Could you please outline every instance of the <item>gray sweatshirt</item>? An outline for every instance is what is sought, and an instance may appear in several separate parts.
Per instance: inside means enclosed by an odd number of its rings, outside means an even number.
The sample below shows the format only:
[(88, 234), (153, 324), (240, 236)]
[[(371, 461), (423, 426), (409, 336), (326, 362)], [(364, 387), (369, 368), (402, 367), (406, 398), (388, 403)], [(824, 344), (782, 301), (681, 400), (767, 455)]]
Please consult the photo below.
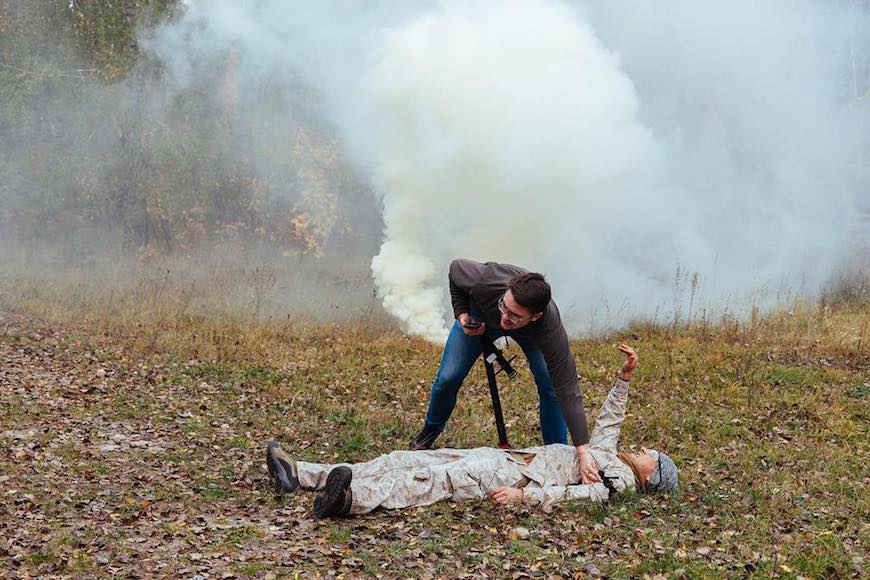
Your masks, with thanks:
[[(555, 303), (551, 300), (541, 318), (516, 331), (505, 331), (505, 335), (530, 339), (543, 353), (558, 401), (575, 446), (589, 443), (588, 427), (581, 393), (578, 387), (575, 362), (569, 347), (568, 338)], [(469, 260), (459, 259), (450, 263), (449, 274), (450, 293), (455, 317), (468, 313), (485, 323), (487, 328), (493, 330), (500, 329), (501, 314), (498, 308), (498, 302), (505, 292), (508, 282), (514, 277), (529, 271), (512, 265), (490, 262), (482, 263)]]

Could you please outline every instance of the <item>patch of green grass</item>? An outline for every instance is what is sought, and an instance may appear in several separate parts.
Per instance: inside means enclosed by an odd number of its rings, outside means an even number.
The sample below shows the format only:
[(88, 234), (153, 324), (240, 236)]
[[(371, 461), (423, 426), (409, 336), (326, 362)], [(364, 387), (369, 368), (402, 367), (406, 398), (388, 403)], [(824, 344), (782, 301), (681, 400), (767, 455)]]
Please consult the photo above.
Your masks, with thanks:
[(200, 490), (200, 495), (205, 498), (214, 500), (215, 499), (222, 499), (228, 496), (228, 490), (217, 487), (211, 486)]
[(864, 399), (870, 397), (870, 384), (865, 383), (856, 386), (847, 392), (847, 396), (856, 399)]
[(24, 341), (22, 337), (18, 335), (15, 335), (4, 332), (0, 332), (0, 342), (13, 346), (17, 346), (24, 343)]
[(71, 445), (66, 445), (57, 448), (54, 452), (55, 454), (66, 462), (73, 462), (78, 460), (82, 458), (83, 454), (81, 450)]
[(128, 497), (123, 500), (120, 504), (116, 506), (116, 510), (123, 518), (132, 516), (139, 513), (143, 508), (142, 503), (134, 498)]
[(531, 516), (524, 516), (519, 521), (519, 525), (526, 528), (531, 530), (538, 526), (541, 522), (537, 517)]
[(742, 439), (748, 436), (748, 430), (745, 426), (731, 423), (726, 423), (720, 427), (720, 431), (723, 437), (731, 438)]
[(645, 557), (641, 559), (641, 563), (632, 571), (639, 577), (644, 575), (663, 574), (675, 574), (676, 571), (684, 567), (684, 563), (673, 555), (673, 553), (667, 553), (663, 554), (656, 554), (655, 557)]
[(59, 546), (75, 546), (78, 542), (75, 536), (71, 533), (62, 533), (55, 536), (54, 543)]
[(168, 462), (173, 463), (181, 464), (188, 463), (194, 460), (195, 456), (191, 453), (187, 451), (172, 451), (163, 456), (163, 459)]
[(83, 573), (93, 571), (96, 567), (96, 563), (92, 557), (85, 552), (80, 550), (74, 551), (72, 556), (67, 559), (67, 569), (72, 572)]
[(242, 375), (246, 378), (252, 379), (267, 383), (278, 384), (289, 380), (292, 378), (289, 374), (265, 367), (259, 366), (252, 366), (244, 369)]
[(444, 542), (441, 538), (437, 539), (431, 538), (423, 540), (420, 544), (421, 549), (424, 553), (431, 554), (438, 554), (444, 548)]
[(262, 537), (263, 533), (260, 529), (254, 526), (249, 525), (245, 526), (234, 527), (228, 530), (226, 536), (226, 541), (234, 543), (242, 543), (251, 539), (259, 537)]
[(331, 412), (328, 417), (336, 423), (340, 425), (347, 425), (354, 428), (361, 428), (365, 426), (367, 422), (366, 417), (356, 413), (355, 410), (346, 408), (341, 408)]
[(481, 528), (478, 526), (472, 526), (467, 532), (451, 538), (449, 544), (451, 549), (455, 550), (457, 552), (461, 552), (473, 549), (478, 549), (484, 541), (484, 535), (476, 530)]
[(361, 432), (355, 432), (342, 438), (337, 447), (340, 453), (345, 456), (349, 456), (366, 447), (368, 439), (365, 433)]
[(257, 576), (268, 569), (266, 564), (253, 562), (249, 562), (242, 565), (237, 568), (238, 573), (244, 576), (253, 577)]
[(407, 544), (403, 542), (388, 542), (384, 547), (384, 552), (386, 556), (391, 557), (397, 557), (404, 553), (407, 548)]
[(475, 566), (483, 562), (486, 557), (486, 555), (482, 553), (466, 553), (461, 561), (468, 566)]
[(534, 559), (540, 556), (544, 552), (541, 548), (531, 541), (523, 540), (516, 540), (508, 543), (508, 552), (513, 555), (528, 559)]
[(769, 369), (764, 377), (764, 382), (777, 386), (808, 386), (813, 387), (827, 384), (836, 383), (841, 377), (833, 372), (828, 370), (794, 366), (774, 366)]
[(345, 543), (349, 541), (352, 535), (352, 530), (349, 528), (338, 528), (330, 531), (328, 535), (329, 541), (333, 543)]
[(178, 535), (185, 535), (189, 534), (189, 533), (185, 526), (180, 525), (173, 521), (168, 521), (160, 524), (160, 528), (166, 533), (173, 536)]
[(140, 402), (127, 401), (118, 402), (110, 408), (106, 409), (108, 416), (116, 417), (123, 420), (140, 419), (150, 417), (152, 413), (149, 409)]
[(248, 449), (253, 447), (253, 443), (245, 436), (232, 436), (226, 443), (227, 448), (235, 448)]
[(29, 558), (30, 562), (37, 566), (42, 565), (40, 564), (53, 562), (55, 558), (55, 553), (49, 546), (44, 546), (32, 553)]
[(87, 461), (82, 461), (75, 464), (75, 470), (82, 475), (87, 476), (87, 475), (102, 476), (108, 474), (110, 471), (109, 467), (102, 461), (91, 460)]
[(228, 366), (214, 362), (203, 362), (187, 368), (184, 372), (189, 376), (198, 379), (216, 383), (232, 379), (236, 374), (235, 370)]
[(567, 510), (576, 514), (584, 516), (589, 521), (595, 523), (600, 523), (611, 514), (606, 505), (598, 502), (569, 502), (565, 504)]
[[(399, 436), (406, 435), (406, 428), (401, 422), (394, 420), (381, 423), (376, 429), (376, 433), (379, 439), (384, 440), (394, 439)], [(410, 438), (411, 434), (406, 436)]]
[(369, 560), (365, 561), (363, 569), (368, 577), (373, 578), (384, 575), (384, 570), (381, 566), (382, 563), (378, 560)]
[(817, 578), (838, 578), (850, 576), (850, 556), (845, 552), (841, 540), (832, 533), (824, 533), (813, 538), (808, 545), (803, 547), (793, 555), (789, 564), (795, 569), (810, 577)]
[(42, 407), (26, 404), (14, 402), (8, 402), (1, 405), (0, 408), (0, 416), (5, 418), (18, 417), (38, 417), (46, 413), (46, 409)]
[(199, 432), (208, 427), (208, 424), (206, 422), (194, 419), (185, 421), (183, 428), (184, 432), (192, 433)]

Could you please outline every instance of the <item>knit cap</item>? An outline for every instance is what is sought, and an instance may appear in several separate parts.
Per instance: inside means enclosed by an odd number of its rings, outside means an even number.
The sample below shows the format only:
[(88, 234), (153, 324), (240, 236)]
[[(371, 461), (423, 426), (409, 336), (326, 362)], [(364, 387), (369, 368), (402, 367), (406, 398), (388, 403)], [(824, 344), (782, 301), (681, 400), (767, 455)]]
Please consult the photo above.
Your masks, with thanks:
[(678, 489), (678, 470), (674, 462), (669, 456), (658, 450), (659, 460), (658, 464), (651, 474), (646, 487), (647, 493), (662, 492), (676, 492)]

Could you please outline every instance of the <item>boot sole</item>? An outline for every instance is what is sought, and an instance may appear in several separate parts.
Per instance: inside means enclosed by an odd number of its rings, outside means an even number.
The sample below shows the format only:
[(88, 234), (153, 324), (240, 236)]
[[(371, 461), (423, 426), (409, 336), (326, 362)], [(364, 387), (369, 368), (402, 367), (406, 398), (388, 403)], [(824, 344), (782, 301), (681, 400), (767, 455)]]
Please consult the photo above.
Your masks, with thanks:
[(290, 475), (282, 462), (273, 455), (273, 450), (280, 447), (277, 442), (273, 441), (268, 444), (266, 456), (268, 470), (274, 481), (274, 493), (279, 496), (285, 493), (291, 493), (295, 491), (295, 487), (291, 482)]
[(346, 491), (349, 487), (352, 480), (352, 472), (350, 468), (346, 466), (340, 466), (333, 469), (329, 474), (323, 491), (316, 498), (314, 504), (314, 511), (315, 515), (318, 519), (322, 519), (334, 516), (344, 506)]

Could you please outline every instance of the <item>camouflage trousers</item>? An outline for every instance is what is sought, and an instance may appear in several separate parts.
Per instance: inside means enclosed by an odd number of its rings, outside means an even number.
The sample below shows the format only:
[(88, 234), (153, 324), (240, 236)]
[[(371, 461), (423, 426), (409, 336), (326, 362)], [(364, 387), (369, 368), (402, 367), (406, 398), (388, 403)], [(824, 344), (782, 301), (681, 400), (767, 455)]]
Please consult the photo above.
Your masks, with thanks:
[(297, 462), (299, 482), (303, 488), (313, 490), (321, 489), (325, 484), (328, 473), (338, 465), (348, 465), (353, 473), (351, 488), (353, 493), (352, 514), (368, 513), (378, 507), (391, 509), (427, 505), (446, 500), (460, 501), (484, 499), (492, 490), (502, 486), (515, 486), (521, 481), (524, 463), (503, 450), (491, 448), (471, 449), (442, 449), (422, 451), (395, 451), (367, 462), (355, 464), (322, 464)]

